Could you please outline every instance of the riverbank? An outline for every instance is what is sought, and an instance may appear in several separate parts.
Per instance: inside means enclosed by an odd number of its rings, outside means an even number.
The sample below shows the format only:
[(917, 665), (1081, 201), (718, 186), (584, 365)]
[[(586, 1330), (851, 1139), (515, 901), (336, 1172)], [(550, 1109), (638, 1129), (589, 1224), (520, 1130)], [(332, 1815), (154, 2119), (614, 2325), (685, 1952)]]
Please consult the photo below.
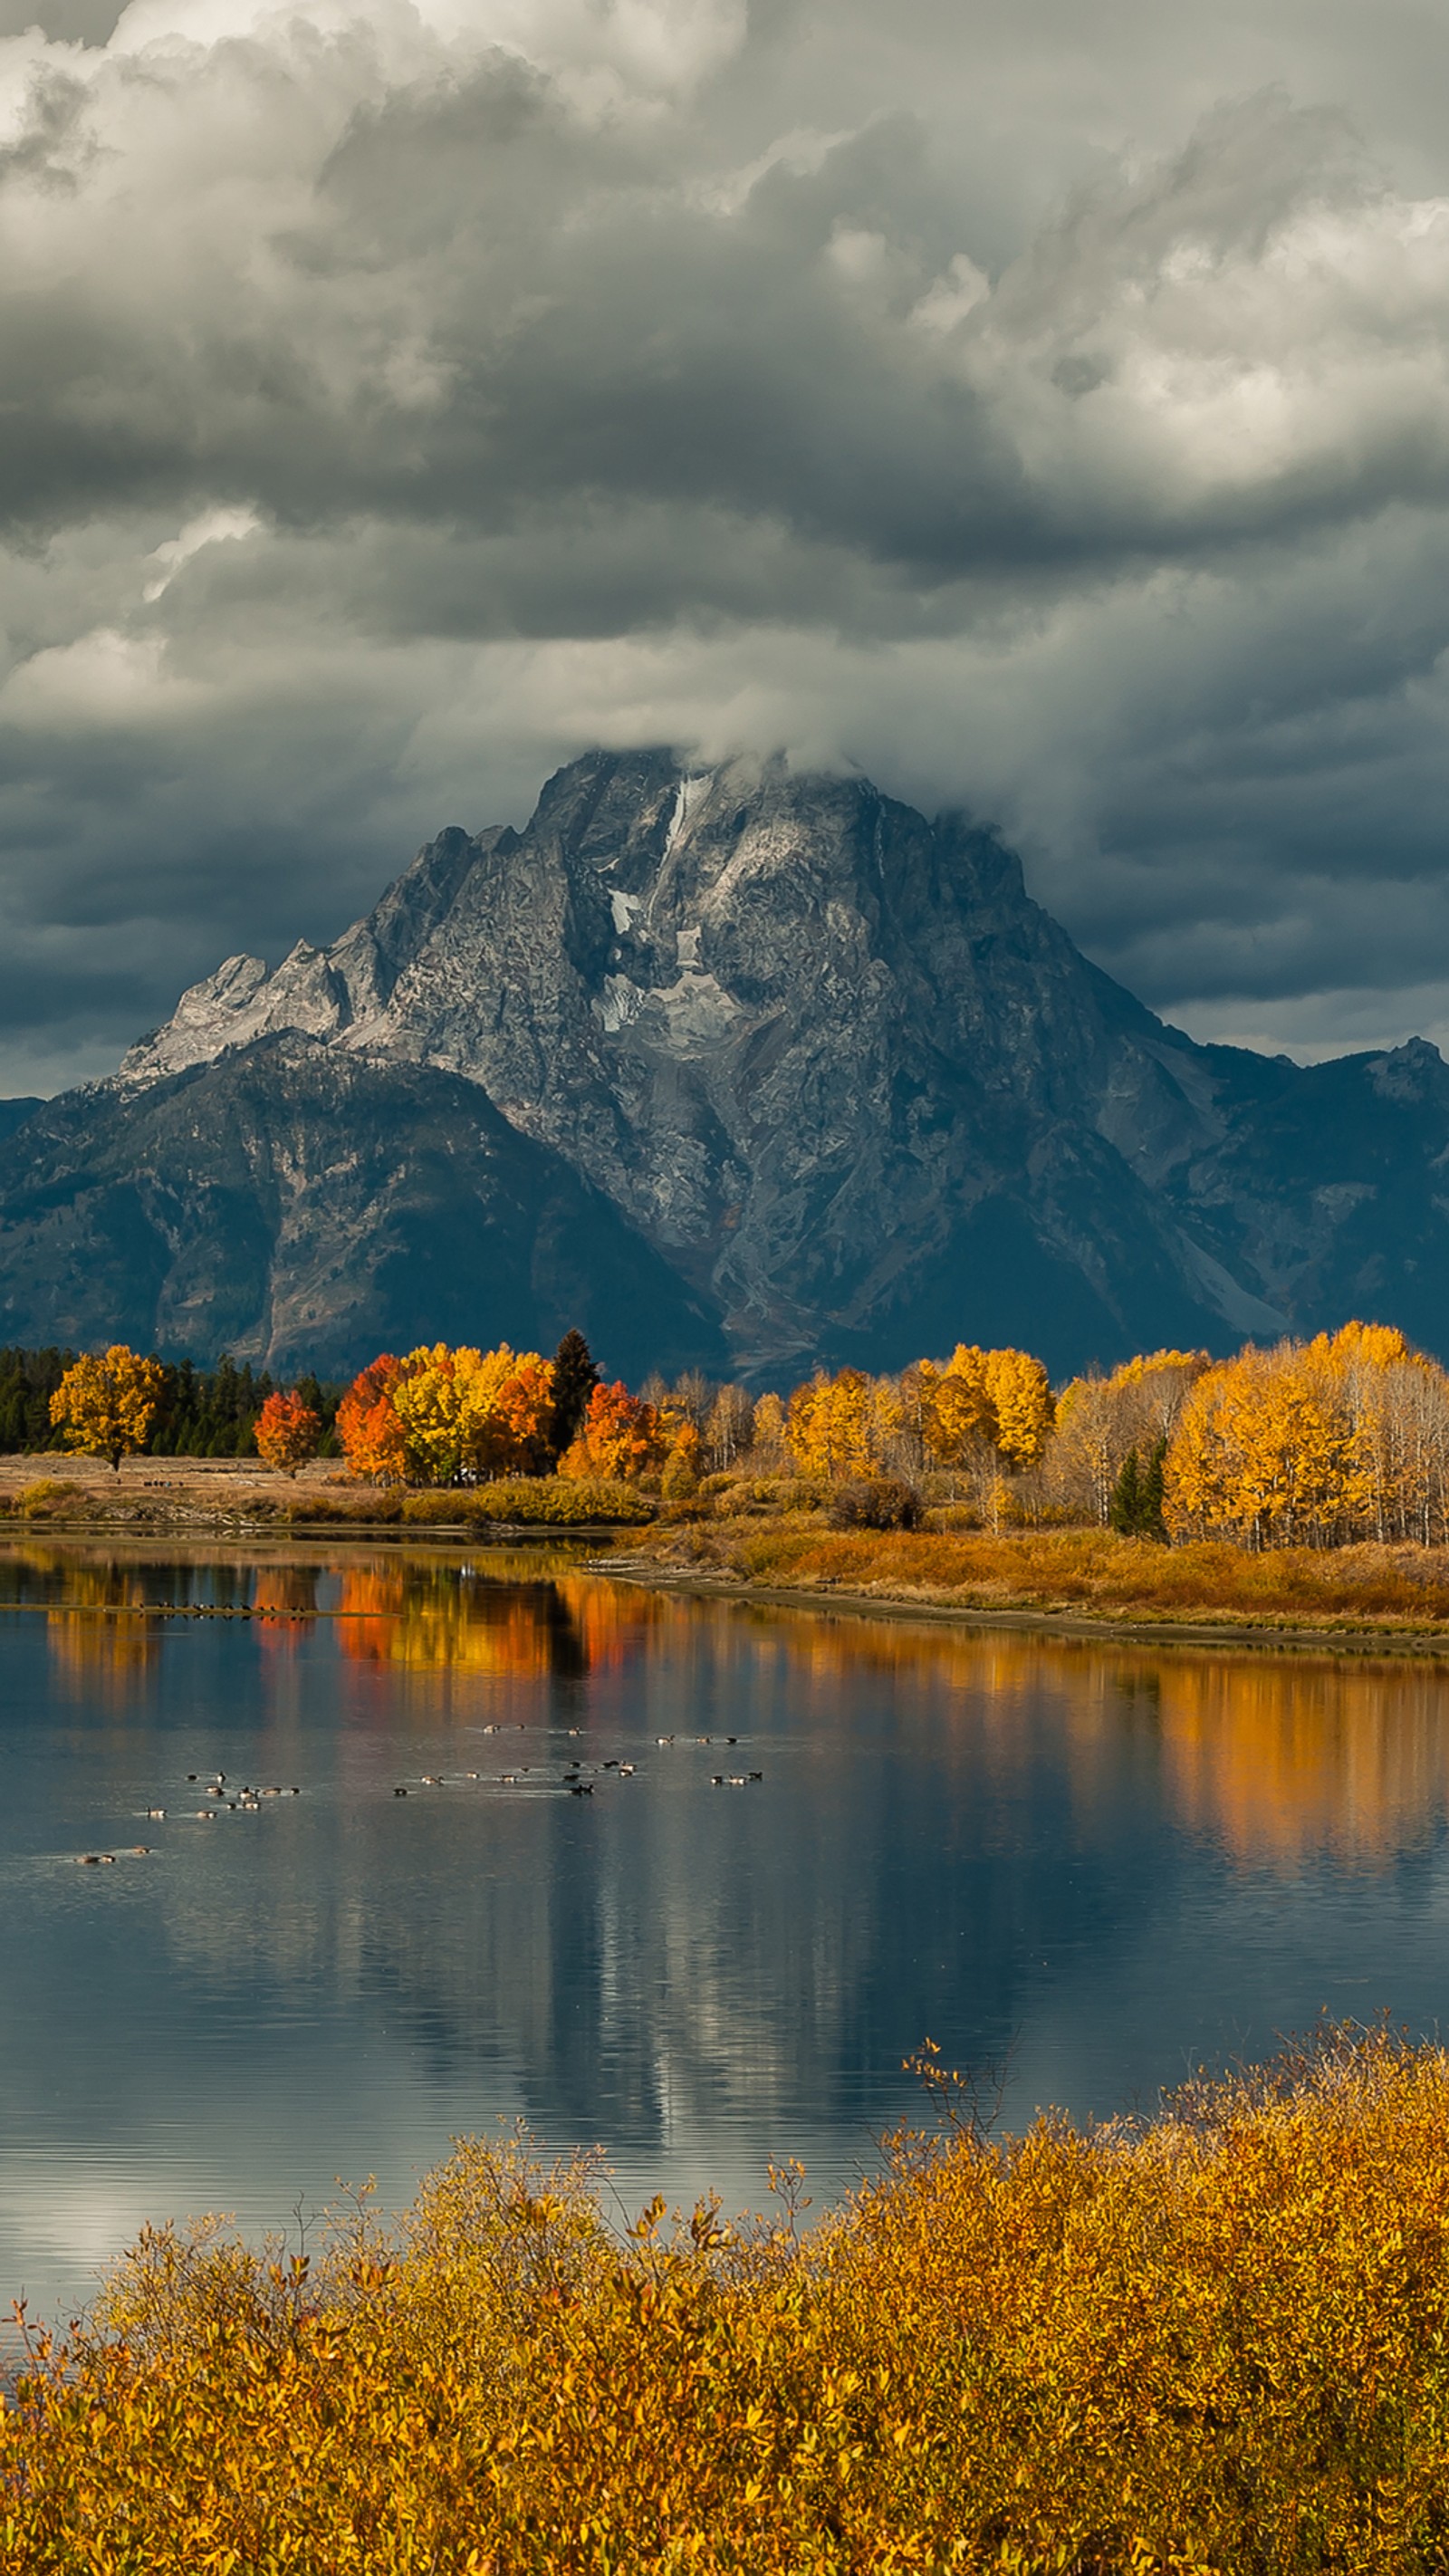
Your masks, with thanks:
[(1194, 1543), (1170, 1548), (1096, 1529), (1026, 1531), (832, 1529), (823, 1509), (769, 1503), (749, 1509), (661, 1502), (629, 1484), (586, 1484), (558, 1478), (406, 1492), (357, 1484), (333, 1462), (317, 1461), (291, 1479), (254, 1460), (125, 1460), (119, 1474), (95, 1459), (0, 1457), (0, 1532), (142, 1539), (156, 1536), (419, 1540), (446, 1546), (552, 1535), (593, 1545), (595, 1569), (620, 1579), (784, 1604), (1180, 1643), (1277, 1643), (1362, 1651), (1449, 1652), (1449, 1548), (1366, 1544), (1327, 1550), (1249, 1551), (1225, 1544)]
[(395, 2232), (375, 2227), (362, 2204), (311, 2260), (248, 2249), (216, 2225), (144, 2235), (90, 2326), (62, 2353), (43, 2346), (0, 2423), (0, 2521), (7, 2563), (34, 2576), (188, 2576), (201, 2567), (397, 2576), (848, 2576), (954, 2569), (1143, 2576), (1342, 2569), (1398, 2576), (1443, 2564), (1449, 2541), (1449, 2249), (1449, 2057), (1375, 2033), (1326, 2032), (1316, 2048), (1242, 2081), (1193, 2087), (1154, 2121), (1082, 2130), (1054, 2117), (999, 2143), (978, 2133), (969, 2091), (936, 2079), (938, 2137), (898, 2134), (877, 2177), (807, 2234), (796, 2230), (794, 2176), (775, 2220), (727, 2223), (712, 2202), (672, 2227), (656, 2203), (622, 2237), (605, 2222), (597, 2164), (533, 2165), (519, 2149), (463, 2141)]
[(816, 1514), (774, 1521), (695, 1521), (661, 1526), (617, 1540), (598, 1568), (620, 1577), (765, 1601), (1052, 1629), (1063, 1633), (1215, 1643), (1283, 1641), (1341, 1649), (1449, 1651), (1449, 1550), (1369, 1544), (1329, 1551), (1283, 1550), (1254, 1555), (1231, 1546), (1200, 1543), (1171, 1549), (1097, 1529), (1015, 1533), (829, 1530)]

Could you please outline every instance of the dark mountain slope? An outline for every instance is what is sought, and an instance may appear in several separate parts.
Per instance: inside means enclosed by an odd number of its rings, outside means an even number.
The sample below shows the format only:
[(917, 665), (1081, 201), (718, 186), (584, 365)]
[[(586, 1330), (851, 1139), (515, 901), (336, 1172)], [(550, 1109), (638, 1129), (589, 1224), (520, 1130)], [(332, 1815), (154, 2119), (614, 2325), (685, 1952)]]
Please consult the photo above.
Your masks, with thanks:
[(0, 1339), (92, 1344), (111, 1336), (174, 1353), (229, 1351), (270, 1365), (350, 1372), (384, 1348), (407, 1349), (424, 1337), (550, 1347), (570, 1322), (581, 1324), (610, 1370), (640, 1376), (651, 1364), (724, 1363), (719, 1335), (666, 1265), (556, 1156), (510, 1129), (474, 1085), (432, 1069), (335, 1054), (311, 1038), (273, 1036), (142, 1090), (103, 1085), (62, 1096), (0, 1147)]

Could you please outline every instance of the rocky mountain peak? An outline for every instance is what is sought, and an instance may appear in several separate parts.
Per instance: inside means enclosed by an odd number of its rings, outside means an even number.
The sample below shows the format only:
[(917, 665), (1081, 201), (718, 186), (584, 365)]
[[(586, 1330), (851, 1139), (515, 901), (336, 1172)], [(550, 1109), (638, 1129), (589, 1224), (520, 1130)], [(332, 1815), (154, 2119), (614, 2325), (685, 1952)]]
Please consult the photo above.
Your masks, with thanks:
[(1318, 1069), (1190, 1043), (1092, 966), (1026, 892), (1019, 863), (994, 832), (952, 813), (931, 821), (860, 778), (794, 774), (783, 760), (692, 766), (656, 748), (587, 754), (550, 778), (526, 827), (444, 831), (331, 948), (300, 943), (271, 974), (257, 958), (234, 957), (184, 995), (171, 1022), (129, 1052), (113, 1090), (121, 1098), (246, 1057), (284, 1034), (370, 1072), (374, 1096), (388, 1066), (449, 1079), (449, 1120), (468, 1097), (599, 1192), (756, 1379), (791, 1373), (819, 1354), (883, 1365), (962, 1337), (1032, 1342), (1057, 1364), (1145, 1345), (1271, 1334), (1321, 1304), (1382, 1211), (1385, 1164), (1409, 1162), (1417, 1239), (1406, 1282), (1430, 1276), (1437, 1165), (1449, 1142), (1449, 1072), (1424, 1042)]

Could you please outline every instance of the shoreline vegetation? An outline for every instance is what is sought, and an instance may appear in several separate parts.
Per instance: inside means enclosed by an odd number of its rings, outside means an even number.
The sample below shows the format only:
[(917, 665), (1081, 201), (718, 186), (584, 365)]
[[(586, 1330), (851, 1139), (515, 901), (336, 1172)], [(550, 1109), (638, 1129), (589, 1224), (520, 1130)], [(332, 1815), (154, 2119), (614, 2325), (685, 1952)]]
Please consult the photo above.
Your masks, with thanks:
[(464, 2141), (390, 2228), (354, 2195), (312, 2252), (245, 2246), (221, 2221), (147, 2229), (63, 2344), (35, 2330), (0, 2419), (0, 2520), (5, 2564), (36, 2576), (285, 2576), (904, 2576), (992, 2570), (1003, 2576), (1275, 2576), (1327, 2568), (1389, 2576), (1445, 2565), (1449, 2543), (1449, 2055), (1378, 2028), (1327, 2027), (1262, 2070), (1189, 2085), (1154, 2117), (1083, 2126), (1046, 2112), (1022, 2136), (991, 2136), (974, 2091), (923, 2054), (934, 2125), (883, 2140), (879, 2172), (817, 2222), (797, 2167), (779, 2176), (773, 2216), (730, 2221), (714, 2199), (673, 2220), (657, 2199), (623, 2232), (609, 2225), (597, 2158), (544, 2163), (524, 2140)]
[(1391, 1328), (1353, 1322), (1333, 1335), (1213, 1362), (1205, 1352), (1158, 1351), (1054, 1388), (1029, 1352), (960, 1345), (946, 1361), (918, 1360), (892, 1378), (820, 1370), (784, 1397), (686, 1375), (633, 1390), (605, 1382), (581, 1334), (568, 1332), (554, 1355), (438, 1344), (373, 1360), (349, 1385), (280, 1387), (232, 1367), (188, 1372), (117, 1346), (101, 1354), (0, 1352), (0, 1425), (24, 1430), (23, 1453), (0, 1457), (0, 1525), (101, 1530), (483, 1541), (554, 1533), (608, 1548), (596, 1566), (623, 1577), (763, 1598), (1140, 1634), (1321, 1638), (1346, 1647), (1449, 1636), (1449, 1375)]

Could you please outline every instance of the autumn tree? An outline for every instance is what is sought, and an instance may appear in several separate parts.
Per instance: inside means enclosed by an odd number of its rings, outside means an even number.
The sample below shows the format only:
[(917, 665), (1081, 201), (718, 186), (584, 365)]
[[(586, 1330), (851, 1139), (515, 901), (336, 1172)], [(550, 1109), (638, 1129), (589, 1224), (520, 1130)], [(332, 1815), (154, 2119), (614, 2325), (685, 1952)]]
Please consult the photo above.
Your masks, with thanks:
[(748, 1452), (753, 1444), (755, 1404), (745, 1388), (737, 1384), (728, 1384), (718, 1390), (703, 1428), (703, 1454), (712, 1473), (727, 1470)]
[(407, 1437), (390, 1398), (404, 1363), (392, 1354), (382, 1354), (361, 1371), (340, 1401), (335, 1428), (352, 1476), (381, 1483), (405, 1482), (408, 1471)]
[(665, 1461), (661, 1481), (661, 1493), (667, 1501), (686, 1500), (697, 1492), (700, 1481), (700, 1434), (693, 1421), (685, 1420), (678, 1427)]
[(659, 1411), (643, 1397), (633, 1396), (621, 1381), (593, 1388), (579, 1435), (562, 1463), (561, 1473), (626, 1480), (636, 1479), (660, 1462), (661, 1428)]
[(753, 1408), (749, 1444), (752, 1460), (767, 1472), (778, 1472), (787, 1462), (785, 1409), (779, 1393), (767, 1392), (758, 1399)]
[(1108, 1374), (1088, 1373), (1071, 1380), (1057, 1400), (1054, 1424), (1042, 1464), (1045, 1499), (1082, 1517), (1106, 1525), (1110, 1522), (1114, 1489), (1130, 1453), (1149, 1459), (1162, 1441), (1170, 1439), (1188, 1389), (1210, 1366), (1208, 1353), (1166, 1349), (1131, 1359)]
[(959, 1344), (945, 1366), (923, 1360), (901, 1380), (906, 1409), (916, 1420), (925, 1461), (938, 1466), (972, 1471), (993, 1490), (1003, 1473), (1017, 1474), (1039, 1463), (1055, 1415), (1050, 1382), (1043, 1364), (1031, 1354), (1009, 1347), (994, 1350)]
[(1358, 1537), (1443, 1537), (1449, 1472), (1449, 1382), (1440, 1368), (1391, 1329), (1356, 1322), (1306, 1343), (1287, 1341), (1266, 1352), (1251, 1346), (1202, 1375), (1189, 1393), (1167, 1454), (1164, 1507), (1173, 1534), (1232, 1536), (1253, 1546), (1326, 1545)]
[(320, 1415), (305, 1401), (300, 1390), (276, 1391), (267, 1398), (255, 1425), (254, 1437), (258, 1455), (271, 1467), (294, 1478), (301, 1466), (316, 1455), (321, 1429)]
[(832, 1377), (823, 1370), (792, 1393), (785, 1419), (785, 1436), (793, 1462), (806, 1474), (830, 1478), (867, 1476), (897, 1466), (896, 1448), (906, 1422), (899, 1381), (888, 1378), (876, 1379), (849, 1365)]
[(85, 1354), (67, 1369), (49, 1402), (50, 1421), (62, 1430), (67, 1448), (75, 1454), (106, 1457), (118, 1474), (122, 1457), (143, 1450), (151, 1429), (163, 1383), (162, 1365), (118, 1343), (102, 1354)]

